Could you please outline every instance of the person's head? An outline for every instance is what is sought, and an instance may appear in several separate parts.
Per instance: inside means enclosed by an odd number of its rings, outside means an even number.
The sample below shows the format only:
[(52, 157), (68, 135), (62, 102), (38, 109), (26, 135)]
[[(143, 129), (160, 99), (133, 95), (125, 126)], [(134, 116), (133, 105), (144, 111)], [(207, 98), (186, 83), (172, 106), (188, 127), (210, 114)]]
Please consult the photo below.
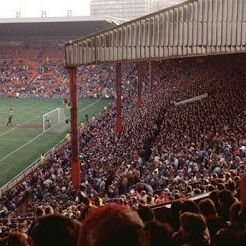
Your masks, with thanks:
[(153, 219), (155, 218), (153, 209), (149, 208), (151, 207), (145, 206), (140, 207), (137, 211), (139, 216), (142, 220), (144, 222), (155, 220)]
[(36, 211), (35, 215), (36, 213), (36, 217), (41, 217), (45, 215), (45, 210), (40, 206), (38, 207), (37, 207)]
[(52, 246), (56, 245), (63, 246), (75, 246), (77, 241), (77, 237), (79, 229), (80, 224), (75, 222), (68, 218), (64, 216), (60, 215), (46, 215), (36, 220), (32, 225), (29, 232), (29, 235), (32, 240), (34, 246)]
[(218, 197), (219, 203), (221, 208), (225, 208), (229, 209), (234, 202), (235, 200), (231, 191), (227, 190), (223, 190), (218, 193)]
[(17, 232), (10, 232), (7, 238), (6, 239), (6, 245), (11, 246), (27, 246), (28, 244), (28, 237), (25, 233)]
[(90, 206), (91, 205), (91, 201), (90, 198), (86, 197), (85, 197), (83, 201), (83, 204), (86, 206)]
[(235, 202), (231, 207), (229, 212), (229, 216), (231, 224), (234, 225), (239, 225), (241, 223), (240, 210), (241, 206), (240, 202)]
[(188, 241), (186, 242), (191, 244), (192, 245), (207, 245), (207, 244), (210, 240), (209, 234), (207, 228), (206, 222), (204, 217), (200, 214), (186, 212), (181, 215), (180, 221), (181, 225), (181, 229), (183, 237)]
[(139, 217), (137, 213), (124, 206), (116, 205), (108, 205), (96, 209), (90, 214), (88, 216), (85, 221), (84, 221), (79, 234), (78, 246), (111, 246), (116, 245), (120, 246), (131, 245), (137, 246), (148, 245), (148, 242), (144, 230), (144, 225), (142, 221)]
[(181, 214), (185, 212), (199, 213), (200, 211), (198, 206), (195, 202), (190, 200), (187, 200), (183, 202), (181, 206), (180, 212)]
[(172, 239), (171, 234), (172, 236), (172, 231), (171, 227), (167, 224), (164, 224), (157, 221), (150, 221), (145, 223), (145, 230), (150, 240), (150, 245), (153, 246), (161, 246), (166, 245), (164, 246), (169, 246), (173, 245)]
[(171, 224), (175, 231), (178, 230), (178, 229), (180, 225), (179, 221), (180, 209), (181, 211), (182, 202), (179, 200), (174, 200), (171, 205)]
[(199, 202), (199, 207), (202, 214), (206, 217), (213, 216), (217, 214), (217, 213), (214, 203), (211, 199), (204, 199)]
[(232, 192), (234, 192), (236, 188), (236, 184), (233, 180), (229, 180), (226, 184), (226, 188)]
[(103, 206), (103, 202), (102, 198), (98, 197), (95, 199), (95, 206), (99, 207), (102, 206)]
[(241, 209), (242, 211), (246, 212), (246, 188), (245, 190), (246, 184), (246, 174), (245, 174), (241, 176), (239, 185), (240, 193)]
[(188, 212), (186, 212), (181, 215), (181, 221), (180, 219), (182, 229), (184, 233), (191, 235), (197, 233), (199, 234), (206, 230), (206, 223), (204, 218), (201, 214), (197, 214)]
[(54, 214), (54, 211), (52, 207), (50, 206), (46, 206), (45, 209), (45, 213), (46, 215), (50, 214)]

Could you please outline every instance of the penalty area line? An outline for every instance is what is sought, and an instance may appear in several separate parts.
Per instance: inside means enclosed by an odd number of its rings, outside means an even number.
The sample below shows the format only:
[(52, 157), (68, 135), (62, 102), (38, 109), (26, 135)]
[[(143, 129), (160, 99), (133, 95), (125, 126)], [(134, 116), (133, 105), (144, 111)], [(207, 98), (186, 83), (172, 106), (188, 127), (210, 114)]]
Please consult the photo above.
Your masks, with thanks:
[(13, 131), (19, 127), (20, 126), (23, 126), (31, 122), (40, 117), (42, 116), (38, 116), (28, 121), (24, 122), (24, 123), (19, 125), (19, 126), (14, 126), (16, 127), (12, 128), (9, 130), (1, 134), (0, 137), (5, 135)]
[(1, 159), (0, 158), (0, 162), (1, 162), (6, 159), (10, 156), (12, 155), (23, 148), (31, 143), (44, 134), (42, 133), (38, 135), (21, 146), (15, 150), (11, 152), (5, 156)]
[(79, 113), (92, 106), (96, 104), (102, 100), (100, 99), (99, 99), (93, 103), (90, 104), (78, 111)]
[(0, 111), (6, 109), (8, 107), (2, 107), (4, 108), (0, 108)]

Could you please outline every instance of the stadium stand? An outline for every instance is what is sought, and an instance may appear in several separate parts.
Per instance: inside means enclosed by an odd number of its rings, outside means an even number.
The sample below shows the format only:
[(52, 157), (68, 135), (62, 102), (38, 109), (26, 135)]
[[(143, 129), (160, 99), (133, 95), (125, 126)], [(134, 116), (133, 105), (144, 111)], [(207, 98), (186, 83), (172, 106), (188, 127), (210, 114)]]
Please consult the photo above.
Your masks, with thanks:
[[(4, 212), (10, 222), (19, 228), (33, 220), (38, 207), (45, 209), (48, 205), (56, 211), (72, 218), (80, 218), (84, 217), (99, 204), (119, 203), (137, 210), (143, 206), (153, 206), (156, 216), (170, 223), (170, 213), (173, 209), (162, 205), (179, 199), (184, 200), (198, 195), (207, 197), (210, 191), (209, 197), (216, 203), (216, 208), (224, 225), (229, 219), (228, 215), (230, 206), (237, 200), (232, 199), (226, 210), (219, 207), (224, 202), (218, 202), (217, 199), (229, 199), (229, 193), (237, 197), (239, 177), (245, 172), (245, 112), (244, 107), (246, 98), (243, 92), (245, 87), (245, 71), (240, 70), (245, 61), (245, 55), (235, 55), (235, 64), (231, 66), (231, 56), (200, 58), (167, 61), (162, 64), (161, 77), (161, 87), (155, 89), (153, 96), (146, 94), (146, 100), (142, 111), (137, 110), (129, 95), (134, 95), (134, 79), (124, 81), (123, 85), (128, 85), (124, 91), (124, 109), (125, 121), (124, 134), (119, 138), (113, 133), (115, 109), (114, 104), (95, 121), (91, 121), (82, 129), (80, 139), (82, 172), (84, 176), (84, 181), (79, 192), (72, 189), (70, 185), (70, 157), (71, 149), (68, 147), (52, 155), (45, 165), (40, 167), (32, 176), (5, 194), (1, 199)], [(175, 102), (199, 95), (208, 92), (208, 97), (201, 100), (175, 106)], [(184, 214), (198, 223), (204, 223), (203, 217), (196, 217), (192, 214)], [(127, 73), (129, 67), (125, 66), (123, 78), (128, 78)], [(130, 70), (133, 76), (136, 70), (133, 66)], [(174, 236), (175, 242), (183, 236)], [(186, 213), (191, 211), (187, 206)], [(217, 194), (215, 198), (212, 194)]]
[[(15, 92), (20, 92), (22, 97), (41, 97), (50, 98), (65, 97), (68, 93), (66, 85), (67, 76), (67, 72), (64, 66), (64, 45), (68, 40), (76, 38), (82, 35), (87, 35), (111, 27), (115, 25), (104, 20), (87, 17), (86, 18), (78, 17), (72, 17), (70, 18), (48, 18), (44, 21), (38, 18), (28, 19), (22, 19), (21, 21), (8, 19), (0, 22), (0, 58), (1, 70), (0, 81), (1, 85), (0, 94), (7, 96), (15, 96)], [(100, 78), (106, 83), (112, 83), (107, 77), (107, 72), (111, 70), (110, 66), (104, 66), (104, 69), (93, 67), (79, 73), (81, 80), (79, 83), (80, 95), (86, 97), (94, 96), (94, 94), (101, 94), (102, 90), (107, 91), (111, 90), (110, 94), (112, 95), (112, 86), (108, 87), (104, 85), (104, 89), (98, 84)], [(98, 75), (102, 69), (104, 74)], [(87, 85), (83, 83), (87, 79)], [(91, 75), (91, 80), (87, 78)], [(91, 74), (87, 75), (88, 71)]]
[[(246, 245), (246, 134), (246, 113), (245, 108), (246, 102), (245, 85), (246, 73), (245, 54), (214, 56), (166, 60), (158, 63), (159, 71), (151, 94), (146, 81), (144, 85), (144, 104), (140, 110), (136, 105), (136, 88), (137, 66), (126, 64), (122, 65), (122, 96), (124, 123), (123, 133), (119, 135), (114, 132), (116, 108), (114, 103), (96, 118), (91, 120), (81, 129), (79, 138), (82, 181), (79, 190), (74, 189), (71, 182), (71, 146), (70, 142), (55, 150), (51, 154), (33, 173), (9, 190), (3, 193), (0, 199), (0, 245), (10, 245), (13, 240), (19, 241), (19, 245), (177, 245), (240, 245)], [(20, 88), (20, 78), (25, 87), (25, 96), (49, 97), (64, 96), (68, 94), (67, 88), (62, 84), (67, 75), (60, 59), (50, 59), (55, 53), (44, 46), (39, 52), (34, 49), (16, 48), (11, 54), (12, 58), (2, 63), (2, 94), (8, 94), (8, 88)], [(108, 65), (88, 66), (78, 69), (78, 82), (81, 86), (79, 92), (81, 97), (100, 96), (114, 96), (114, 82), (115, 74), (112, 66)], [(16, 54), (23, 54), (23, 64), (14, 60)], [(29, 57), (39, 57), (38, 64), (30, 62)], [(143, 70), (147, 70), (147, 64), (142, 61)], [(36, 74), (33, 69), (37, 64)]]

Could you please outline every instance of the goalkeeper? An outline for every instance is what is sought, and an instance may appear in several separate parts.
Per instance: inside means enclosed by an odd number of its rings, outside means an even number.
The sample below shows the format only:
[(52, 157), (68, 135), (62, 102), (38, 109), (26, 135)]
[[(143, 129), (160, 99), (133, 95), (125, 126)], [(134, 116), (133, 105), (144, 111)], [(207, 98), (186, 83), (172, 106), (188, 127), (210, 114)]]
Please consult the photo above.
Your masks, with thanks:
[(46, 119), (46, 126), (47, 128), (51, 128), (52, 124), (52, 123), (50, 119)]

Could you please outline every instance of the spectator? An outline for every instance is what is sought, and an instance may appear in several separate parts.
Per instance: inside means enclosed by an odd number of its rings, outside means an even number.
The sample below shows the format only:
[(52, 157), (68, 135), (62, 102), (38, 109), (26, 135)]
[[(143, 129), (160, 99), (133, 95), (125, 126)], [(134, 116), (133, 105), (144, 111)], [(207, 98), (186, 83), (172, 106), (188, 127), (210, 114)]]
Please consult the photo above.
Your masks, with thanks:
[(6, 237), (5, 245), (12, 246), (28, 246), (28, 236), (26, 234), (18, 232), (13, 232), (9, 233), (9, 234), (7, 238)]
[(190, 200), (188, 200), (184, 201), (181, 205), (180, 212), (180, 214), (182, 214), (186, 212), (196, 213), (200, 213), (200, 210), (198, 206), (195, 202)]
[(199, 203), (199, 207), (201, 212), (205, 218), (206, 222), (211, 238), (213, 238), (216, 233), (217, 233), (219, 229), (221, 229), (224, 225), (222, 222), (221, 218), (218, 217), (218, 214), (215, 206), (212, 200), (208, 199), (205, 199), (200, 202)]
[(218, 197), (220, 209), (219, 207), (219, 213), (225, 223), (228, 219), (229, 221), (229, 212), (232, 205), (235, 201), (235, 199), (232, 194), (229, 190), (223, 190), (219, 192)]
[(182, 245), (184, 244), (192, 246), (198, 246), (209, 245), (210, 243), (210, 237), (206, 224), (205, 220), (203, 216), (198, 214), (187, 212), (186, 212), (181, 215), (180, 221), (181, 225), (179, 232), (175, 233), (174, 233), (173, 237), (175, 245)]
[(150, 245), (153, 246), (161, 246), (165, 245), (166, 246), (170, 246), (174, 245), (172, 239), (171, 234), (172, 236), (172, 231), (171, 227), (167, 224), (163, 224), (157, 221), (149, 221), (145, 223), (145, 231), (149, 234), (147, 234), (150, 238)]
[(65, 246), (75, 246), (77, 241), (77, 237), (79, 229), (79, 223), (71, 220), (63, 216), (59, 215), (46, 215), (36, 220), (32, 225), (29, 232), (29, 236), (31, 237), (32, 243), (33, 246), (52, 246), (56, 245)]
[(139, 216), (142, 220), (144, 223), (149, 221), (153, 221), (155, 219), (154, 212), (150, 207), (146, 206), (141, 206), (137, 211), (137, 212)]
[(89, 246), (106, 246), (120, 245), (118, 246), (133, 245), (137, 246), (140, 245), (149, 245), (144, 230), (144, 224), (138, 216), (136, 212), (130, 211), (127, 207), (112, 205), (99, 208), (89, 215), (84, 222), (80, 232), (79, 238), (78, 245)]

